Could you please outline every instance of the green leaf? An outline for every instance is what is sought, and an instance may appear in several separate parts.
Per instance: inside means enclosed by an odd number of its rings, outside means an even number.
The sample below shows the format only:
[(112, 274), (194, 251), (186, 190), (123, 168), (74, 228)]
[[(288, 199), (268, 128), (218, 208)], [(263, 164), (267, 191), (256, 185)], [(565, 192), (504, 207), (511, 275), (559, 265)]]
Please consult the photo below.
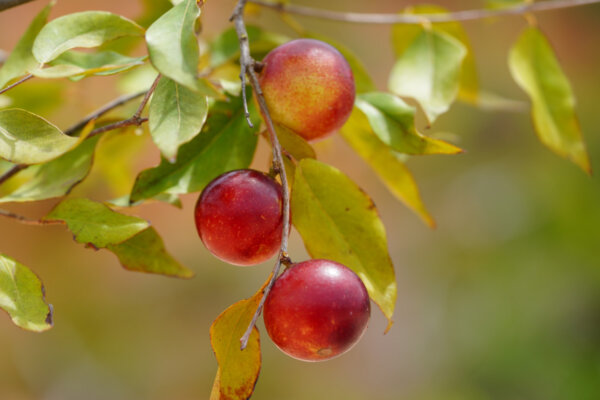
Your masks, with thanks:
[(88, 175), (92, 165), (94, 152), (97, 143), (100, 136), (97, 136), (84, 141), (76, 148), (56, 159), (47, 163), (34, 167), (37, 169), (32, 179), (28, 181), (13, 192), (10, 195), (0, 198), (0, 203), (11, 202), (22, 202), (42, 200), (62, 196), (67, 194)]
[(340, 171), (335, 168), (315, 160), (306, 158), (300, 161), (296, 169), (295, 178), (291, 199), (291, 211), (293, 224), (301, 235), (308, 252), (312, 258), (322, 258), (336, 261), (350, 268), (359, 275), (366, 287), (371, 298), (381, 309), (391, 325), (397, 291), (394, 270), (388, 251), (385, 229), (373, 202), (359, 187)]
[(454, 154), (462, 152), (461, 149), (446, 142), (424, 136), (417, 131), (414, 125), (415, 108), (408, 105), (401, 99), (391, 94), (379, 92), (373, 92), (359, 95), (354, 103), (367, 117), (373, 130), (384, 143), (394, 150), (403, 153), (415, 155), (430, 154)]
[(0, 111), (0, 157), (14, 163), (27, 164), (35, 164), (47, 162), (60, 156), (75, 147), (81, 139), (63, 134), (58, 128), (39, 116), (22, 109), (9, 109)]
[(136, 19), (139, 24), (145, 27), (147, 27), (157, 19), (169, 10), (172, 6), (171, 2), (167, 0), (141, 0), (143, 11), (141, 16)]
[[(218, 35), (210, 44), (210, 59), (209, 64), (211, 68), (215, 68), (239, 58), (239, 40), (235, 29), (231, 28)], [(262, 55), (264, 55), (276, 47), (289, 41), (290, 37), (271, 32), (265, 31), (255, 26), (249, 25), (246, 27), (252, 55), (256, 59), (262, 59)]]
[(249, 399), (253, 392), (260, 370), (261, 362), (260, 338), (258, 329), (254, 327), (248, 341), (248, 346), (242, 351), (240, 347), (240, 339), (244, 334), (249, 325), (262, 297), (263, 291), (267, 283), (250, 298), (235, 303), (220, 314), (211, 326), (210, 331), (211, 344), (219, 365), (210, 400), (244, 400)]
[(51, 62), (52, 67), (32, 69), (29, 72), (35, 76), (43, 78), (62, 78), (80, 76), (80, 77), (95, 75), (101, 76), (110, 75), (125, 71), (143, 64), (146, 57), (128, 57), (115, 52), (110, 51), (94, 53), (86, 53), (74, 51), (69, 51), (62, 54)]
[(153, 96), (149, 110), (149, 124), (150, 132), (154, 141), (165, 158), (174, 161), (176, 157), (179, 146), (192, 140), (201, 130), (206, 120), (208, 109), (207, 97), (189, 89), (163, 76), (159, 82)]
[(435, 222), (423, 204), (417, 185), (411, 173), (395, 152), (378, 138), (373, 131), (365, 115), (355, 108), (349, 119), (340, 132), (343, 137), (362, 158), (369, 164), (392, 194), (418, 215), (429, 227), (435, 227)]
[(537, 134), (541, 141), (557, 154), (570, 160), (587, 172), (591, 174), (591, 167), (575, 110), (575, 98), (570, 84), (562, 69), (550, 44), (541, 31), (531, 26), (523, 32), (511, 50), (509, 57), (509, 65), (511, 73), (516, 82), (530, 97), (532, 104), (532, 117)]
[(511, 8), (517, 6), (527, 3), (527, 0), (486, 0), (486, 8), (497, 9), (507, 8)]
[(430, 124), (441, 114), (447, 111), (451, 104), (455, 100), (459, 87), (459, 79), (462, 62), (467, 53), (465, 46), (458, 40), (444, 32), (434, 28), (421, 31), (404, 51), (393, 67), (389, 81), (389, 90), (398, 95), (411, 97), (417, 100), (423, 108)]
[(53, 323), (52, 318), (52, 307), (45, 302), (45, 290), (39, 278), (28, 268), (22, 264), (7, 256), (0, 254), (0, 307), (8, 313), (15, 325), (27, 330), (41, 332), (50, 329)]
[(331, 39), (318, 34), (310, 33), (306, 33), (305, 37), (311, 38), (323, 41), (335, 47), (344, 57), (348, 62), (353, 72), (356, 89), (356, 93), (362, 93), (375, 91), (376, 87), (366, 68), (362, 62), (354, 53), (354, 52), (344, 45)]
[(35, 68), (38, 64), (37, 60), (33, 57), (32, 50), (34, 40), (46, 22), (54, 2), (52, 2), (40, 11), (31, 23), (26, 31), (17, 44), (0, 70), (0, 88), (3, 88), (7, 83), (13, 79), (23, 75), (29, 70)]
[[(477, 103), (479, 96), (479, 89), (477, 69), (473, 51), (468, 37), (460, 22), (452, 21), (454, 22), (433, 23), (434, 29), (445, 32), (458, 40), (465, 46), (467, 53), (463, 61), (460, 76), (460, 86), (458, 96), (463, 100), (470, 103)], [(397, 24), (392, 27), (392, 42), (397, 57), (400, 57), (405, 50), (419, 33), (425, 29), (422, 25), (408, 24)], [(449, 12), (443, 7), (434, 5), (417, 5), (406, 8), (405, 13), (414, 14), (445, 14)]]
[(199, 191), (215, 177), (225, 172), (236, 169), (247, 168), (251, 163), (257, 144), (257, 130), (260, 120), (254, 104), (249, 104), (251, 119), (255, 128), (249, 128), (245, 118), (241, 98), (233, 98), (228, 102), (217, 101), (209, 111), (209, 117), (202, 132), (190, 142), (180, 147), (176, 163), (171, 163), (163, 158), (159, 166), (143, 171), (138, 175), (131, 194), (131, 202), (151, 198), (161, 193), (181, 194)]
[(144, 34), (144, 29), (132, 21), (121, 16), (103, 11), (86, 11), (66, 15), (53, 20), (40, 31), (33, 45), (33, 56), (41, 63), (45, 64), (55, 59), (61, 54), (68, 50), (79, 47), (88, 48), (99, 46), (106, 42), (125, 36), (140, 36)]
[(50, 221), (60, 221), (66, 223), (70, 231), (74, 234), (74, 238), (77, 242), (97, 248), (103, 248), (109, 245), (122, 243), (150, 226), (147, 221), (133, 216), (124, 215), (113, 211), (105, 205), (83, 198), (73, 198), (64, 200), (55, 207), (44, 219)]
[(316, 152), (308, 142), (293, 131), (282, 125), (275, 123), (276, 132), (281, 146), (284, 150), (296, 160), (298, 161), (305, 158), (316, 158)]
[(200, 90), (198, 79), (199, 47), (194, 30), (195, 22), (200, 14), (200, 10), (195, 0), (185, 0), (165, 13), (149, 27), (146, 33), (146, 40), (151, 61), (157, 70), (178, 83), (196, 91)]
[(178, 262), (166, 251), (163, 241), (154, 228), (151, 227), (143, 230), (124, 242), (117, 244), (110, 244), (106, 247), (115, 254), (124, 268), (133, 271), (152, 273), (182, 278), (189, 278), (194, 275), (192, 271), (183, 266)]

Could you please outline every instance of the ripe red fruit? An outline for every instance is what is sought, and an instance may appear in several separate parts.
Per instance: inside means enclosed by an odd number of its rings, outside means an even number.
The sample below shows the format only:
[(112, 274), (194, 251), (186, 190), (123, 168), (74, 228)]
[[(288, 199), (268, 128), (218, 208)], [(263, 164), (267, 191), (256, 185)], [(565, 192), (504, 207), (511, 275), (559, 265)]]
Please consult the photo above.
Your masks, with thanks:
[(263, 60), (264, 66), (258, 78), (273, 121), (289, 128), (307, 140), (323, 138), (339, 129), (349, 117), (355, 100), (355, 85), (352, 71), (347, 61), (337, 49), (321, 41), (310, 39), (300, 39), (291, 41), (272, 50)]
[(199, 198), (195, 210), (195, 221), (199, 236), (208, 250), (221, 260), (237, 265), (245, 266), (258, 264), (270, 258), (278, 252), (280, 246), (282, 234), (282, 189), (280, 184), (264, 173), (253, 170), (234, 170), (221, 175), (208, 184)]
[(318, 361), (330, 359), (346, 352), (358, 341), (366, 329), (370, 314), (370, 304), (367, 291), (362, 281), (352, 270), (336, 262), (317, 259), (298, 263), (286, 270), (276, 281), (264, 305), (264, 320), (267, 331), (274, 343), (285, 353), (294, 358), (306, 361)]

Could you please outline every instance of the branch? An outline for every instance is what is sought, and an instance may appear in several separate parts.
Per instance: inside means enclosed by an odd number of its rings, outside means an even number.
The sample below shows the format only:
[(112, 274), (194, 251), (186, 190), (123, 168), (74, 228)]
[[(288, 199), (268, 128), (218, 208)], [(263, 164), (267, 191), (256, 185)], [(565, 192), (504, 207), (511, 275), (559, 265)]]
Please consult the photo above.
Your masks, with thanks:
[(484, 9), (457, 11), (444, 14), (408, 14), (362, 13), (342, 12), (318, 9), (304, 6), (259, 0), (248, 0), (248, 2), (268, 8), (274, 9), (280, 12), (351, 23), (378, 24), (420, 24), (425, 21), (432, 22), (446, 22), (475, 20), (508, 15), (518, 15), (573, 7), (599, 3), (600, 0), (559, 0), (538, 2), (520, 5), (514, 7), (498, 9)]
[(0, 95), (17, 86), (23, 83), (32, 78), (33, 78), (33, 75), (29, 74), (27, 75), (18, 81), (10, 85), (5, 88), (0, 90)]
[[(248, 0), (239, 0), (233, 13), (231, 19), (234, 23), (240, 46), (240, 60), (241, 70), (240, 77), (242, 81), (242, 93), (245, 93), (245, 78), (247, 73), (254, 92), (264, 119), (273, 149), (273, 170), (280, 176), (282, 187), (283, 211), (283, 218), (282, 239), (279, 254), (271, 278), (263, 291), (263, 295), (250, 323), (245, 333), (240, 340), (242, 350), (246, 348), (251, 333), (263, 308), (265, 302), (278, 276), (282, 264), (287, 264), (291, 262), (288, 256), (287, 251), (290, 227), (290, 196), (286, 173), (284, 167), (281, 147), (255, 70), (258, 63), (251, 57), (247, 33), (243, 18), (244, 8)], [(247, 105), (244, 97), (245, 106), (247, 111)]]
[(10, 178), (11, 177), (22, 170), (27, 168), (29, 166), (25, 164), (18, 164), (16, 165), (15, 165), (9, 170), (1, 176), (0, 177), (0, 185)]
[(52, 220), (43, 220), (31, 219), (27, 217), (4, 210), (0, 209), (0, 216), (13, 219), (21, 223), (29, 225), (45, 225), (58, 224), (62, 224), (62, 221)]
[(34, 0), (0, 0), (0, 11), (1, 11), (23, 4), (33, 1)]

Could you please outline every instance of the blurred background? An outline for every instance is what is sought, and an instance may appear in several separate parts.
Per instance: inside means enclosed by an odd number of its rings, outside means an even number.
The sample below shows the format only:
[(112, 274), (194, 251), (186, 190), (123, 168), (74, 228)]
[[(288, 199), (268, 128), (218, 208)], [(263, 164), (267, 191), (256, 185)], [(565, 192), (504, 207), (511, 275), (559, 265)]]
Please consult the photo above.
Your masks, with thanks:
[[(384, 336), (386, 321), (375, 306), (368, 332), (351, 352), (330, 362), (311, 364), (294, 360), (277, 351), (261, 325), (264, 361), (253, 399), (501, 400), (600, 400), (600, 177), (589, 177), (542, 146), (535, 136), (528, 111), (492, 111), (458, 103), (427, 131), (420, 115), (417, 122), (424, 133), (442, 135), (468, 151), (464, 155), (412, 157), (408, 164), (417, 179), (423, 198), (439, 227), (431, 230), (394, 198), (339, 136), (316, 144), (319, 158), (342, 169), (372, 196), (386, 226), (399, 289), (393, 328)], [(156, 203), (134, 208), (131, 213), (150, 220), (163, 237), (170, 252), (197, 275), (189, 281), (127, 272), (110, 252), (89, 250), (75, 243), (65, 228), (25, 226), (6, 219), (0, 220), (0, 250), (32, 268), (44, 280), (48, 301), (55, 306), (55, 328), (39, 335), (15, 328), (5, 313), (0, 312), (0, 400), (183, 400), (208, 398), (217, 366), (209, 341), (209, 325), (229, 304), (253, 294), (270, 272), (273, 263), (251, 268), (232, 267), (213, 258), (202, 246), (193, 224), (193, 206), (198, 194), (183, 196), (183, 209)], [(578, 99), (578, 113), (594, 169), (600, 169), (600, 92), (600, 4), (538, 14), (539, 24), (551, 40)], [(77, 82), (32, 80), (7, 94), (13, 105), (37, 112), (64, 128), (116, 96), (127, 82), (113, 77), (96, 77)], [(525, 96), (510, 78), (506, 61), (508, 50), (526, 24), (522, 17), (506, 17), (465, 23), (477, 61), (481, 89), (524, 102)], [(98, 150), (118, 159), (96, 163), (91, 177), (73, 193), (103, 200), (128, 193), (137, 172), (158, 163), (159, 155), (146, 136), (116, 134)], [(389, 26), (355, 25), (297, 17), (306, 28), (338, 40), (356, 52), (383, 91), (393, 63)], [(0, 49), (10, 51), (45, 1), (34, 2), (0, 13)], [(141, 0), (58, 0), (51, 17), (89, 9), (108, 10), (134, 19), (143, 12)], [(395, 12), (420, 2), (381, 0), (365, 2), (303, 0), (301, 4), (357, 12)], [(203, 36), (210, 39), (226, 28), (235, 2), (220, 0), (206, 3)], [(273, 12), (266, 9), (248, 20), (267, 29), (294, 36)], [(5, 208), (33, 217), (43, 216), (57, 201), (9, 206)], [(435, 1), (453, 10), (485, 7), (484, 1)], [(291, 255), (297, 261), (307, 257), (298, 233), (292, 232)], [(253, 167), (266, 169), (270, 152), (262, 142)], [(120, 111), (126, 116), (137, 104)]]

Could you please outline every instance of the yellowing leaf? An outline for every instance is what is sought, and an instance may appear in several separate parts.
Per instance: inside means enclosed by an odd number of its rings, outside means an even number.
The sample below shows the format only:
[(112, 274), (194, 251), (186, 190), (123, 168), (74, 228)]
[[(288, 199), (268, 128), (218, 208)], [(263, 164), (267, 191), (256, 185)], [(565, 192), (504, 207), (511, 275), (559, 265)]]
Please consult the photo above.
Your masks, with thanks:
[(456, 154), (463, 151), (459, 148), (443, 141), (427, 137), (419, 133), (414, 126), (415, 109), (407, 104), (401, 99), (391, 94), (378, 92), (374, 92), (358, 95), (355, 104), (367, 117), (373, 130), (382, 141), (392, 149), (397, 152), (416, 155), (429, 154)]
[(359, 187), (340, 171), (335, 168), (315, 160), (307, 158), (300, 161), (296, 169), (291, 199), (291, 212), (293, 224), (301, 235), (308, 251), (312, 258), (321, 258), (336, 261), (350, 268), (359, 275), (366, 287), (372, 300), (379, 305), (390, 324), (395, 304), (397, 290), (393, 265), (388, 253), (386, 233), (373, 202)]
[(417, 214), (429, 227), (435, 227), (435, 222), (424, 205), (415, 181), (411, 173), (395, 152), (375, 135), (365, 115), (355, 108), (346, 124), (340, 131), (343, 137), (352, 147), (371, 167), (391, 192), (396, 197)]
[(211, 326), (210, 331), (211, 344), (219, 365), (210, 400), (247, 400), (252, 394), (261, 368), (260, 339), (258, 329), (254, 326), (246, 348), (241, 350), (240, 339), (244, 334), (249, 325), (262, 297), (264, 289), (269, 279), (261, 289), (248, 299), (237, 302), (220, 314)]
[(422, 30), (406, 48), (393, 67), (388, 84), (390, 90), (397, 95), (411, 97), (417, 100), (423, 108), (429, 122), (433, 122), (439, 115), (447, 111), (455, 99), (459, 89), (459, 79), (462, 62), (467, 53), (466, 47), (459, 41), (443, 31), (433, 28)]
[(587, 172), (591, 174), (591, 167), (577, 117), (575, 113), (575, 100), (571, 86), (560, 65), (551, 46), (543, 33), (536, 28), (530, 27), (523, 32), (510, 52), (509, 61), (510, 71), (518, 85), (529, 95), (532, 103), (532, 117), (537, 134), (541, 141), (557, 154), (570, 160)]
[(4, 309), (9, 315), (14, 323), (21, 328), (39, 332), (47, 330), (52, 327), (52, 307), (46, 303), (44, 299), (45, 293), (43, 286), (39, 279), (30, 269), (11, 258), (0, 253), (0, 308)]

